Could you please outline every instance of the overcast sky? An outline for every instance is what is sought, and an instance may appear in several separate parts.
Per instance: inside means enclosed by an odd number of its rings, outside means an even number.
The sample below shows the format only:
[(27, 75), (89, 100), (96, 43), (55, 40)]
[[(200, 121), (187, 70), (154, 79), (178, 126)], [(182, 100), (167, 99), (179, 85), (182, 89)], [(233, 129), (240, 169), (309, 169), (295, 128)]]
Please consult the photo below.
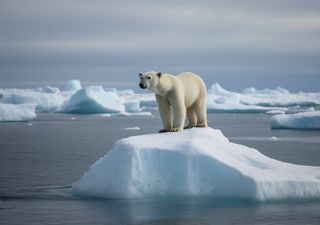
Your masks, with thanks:
[(260, 88), (273, 88), (280, 85), (293, 91), (320, 91), (320, 0), (291, 0), (245, 1), (241, 0), (227, 1), (203, 1), (199, 0), (187, 1), (151, 1), (63, 0), (0, 0), (0, 83), (1, 87), (8, 83), (19, 85), (26, 81), (41, 81), (48, 84), (74, 78), (97, 84), (104, 82), (116, 86), (131, 86), (137, 82), (137, 73), (152, 70), (174, 73), (189, 71), (199, 73), (205, 80), (208, 85), (217, 82), (229, 89), (239, 90), (249, 86)]

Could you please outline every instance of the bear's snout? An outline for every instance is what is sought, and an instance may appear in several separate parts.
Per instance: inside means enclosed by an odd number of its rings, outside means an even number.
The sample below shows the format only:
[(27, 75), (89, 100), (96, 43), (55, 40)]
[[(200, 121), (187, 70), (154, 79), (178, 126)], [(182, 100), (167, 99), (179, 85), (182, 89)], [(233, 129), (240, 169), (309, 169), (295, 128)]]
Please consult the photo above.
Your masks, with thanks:
[(146, 87), (141, 83), (139, 83), (140, 88), (145, 89)]

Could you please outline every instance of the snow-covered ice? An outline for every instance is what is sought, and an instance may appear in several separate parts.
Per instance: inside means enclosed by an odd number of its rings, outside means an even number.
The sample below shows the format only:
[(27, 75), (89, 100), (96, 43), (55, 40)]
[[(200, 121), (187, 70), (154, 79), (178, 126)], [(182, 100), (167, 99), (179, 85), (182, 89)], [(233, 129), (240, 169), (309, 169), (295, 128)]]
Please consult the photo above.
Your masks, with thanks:
[(261, 154), (258, 150), (230, 142), (220, 131), (209, 128), (194, 128), (175, 133), (153, 134), (134, 136), (117, 141), (109, 152), (92, 165), (87, 173), (72, 186), (73, 193), (80, 196), (86, 196), (106, 198), (121, 198), (176, 197), (211, 197), (244, 199), (258, 201), (264, 201), (290, 199), (320, 199), (320, 167), (296, 165), (275, 160)]
[(36, 91), (35, 89), (0, 89), (0, 92), (3, 96), (4, 97), (0, 100), (4, 103), (13, 104), (23, 104), (28, 103), (35, 104), (36, 106), (36, 112), (53, 112), (58, 111), (65, 100), (65, 98), (59, 94), (55, 93), (49, 93)]
[[(154, 94), (149, 92), (137, 93), (130, 89), (118, 90), (114, 88), (104, 88), (99, 86), (99, 88), (85, 87), (83, 89), (79, 80), (71, 80), (66, 82), (62, 90), (48, 85), (41, 87), (29, 89), (0, 88), (0, 103), (17, 104), (31, 103), (36, 105), (36, 112), (62, 112), (87, 113), (100, 113), (109, 112), (110, 103), (112, 103), (112, 111), (132, 113), (136, 113), (140, 112), (144, 109), (156, 108), (157, 104)], [(257, 90), (253, 87), (248, 88), (241, 92), (228, 91), (215, 82), (208, 90), (207, 112), (212, 113), (220, 112), (235, 113), (262, 113), (275, 114), (279, 112), (294, 113), (304, 111), (311, 111), (320, 106), (320, 92), (316, 93), (303, 93), (305, 92), (292, 93), (283, 88)], [(75, 97), (79, 102), (82, 97), (83, 103), (76, 109), (67, 109), (66, 106), (74, 103)], [(88, 95), (89, 91), (91, 96)]]
[(283, 110), (269, 110), (271, 111), (266, 111), (265, 113), (270, 115), (283, 114), (286, 112)]
[[(270, 111), (270, 107), (267, 107), (255, 105), (247, 105), (239, 103), (229, 103), (231, 102), (225, 103), (215, 103), (217, 102), (211, 99), (208, 99), (207, 106), (207, 112), (210, 113), (262, 113)], [(278, 109), (272, 109), (275, 110), (280, 110)]]
[(141, 111), (140, 106), (140, 102), (137, 100), (133, 101), (128, 101), (124, 103), (126, 113), (127, 112), (137, 112)]
[(254, 87), (248, 88), (241, 92), (235, 92), (229, 91), (223, 88), (217, 83), (214, 83), (208, 90), (208, 112), (247, 112), (251, 113), (256, 112), (256, 113), (272, 111), (276, 110), (279, 111), (287, 111), (287, 107), (300, 106), (313, 106), (320, 105), (320, 93), (305, 93), (301, 92), (297, 93), (291, 93), (287, 90), (278, 86), (275, 90), (270, 89), (256, 90)]
[(289, 114), (277, 115), (273, 116), (271, 122), (271, 127), (275, 129), (279, 129), (283, 128), (288, 129), (320, 129), (320, 111), (313, 111), (309, 112), (305, 112), (293, 114)]
[(81, 84), (79, 80), (70, 80), (66, 82), (63, 89), (65, 91), (75, 92), (81, 89), (82, 88)]
[(35, 111), (35, 107), (37, 107), (33, 104), (16, 104), (18, 105), (10, 104), (4, 104), (0, 103), (0, 120), (1, 122), (10, 121), (27, 121), (35, 118), (36, 116)]
[(102, 86), (89, 86), (79, 90), (74, 94), (70, 98), (62, 110), (63, 112), (72, 113), (79, 113), (83, 114), (92, 113), (115, 113), (124, 111), (125, 109), (122, 101), (116, 93), (112, 92), (105, 92)]

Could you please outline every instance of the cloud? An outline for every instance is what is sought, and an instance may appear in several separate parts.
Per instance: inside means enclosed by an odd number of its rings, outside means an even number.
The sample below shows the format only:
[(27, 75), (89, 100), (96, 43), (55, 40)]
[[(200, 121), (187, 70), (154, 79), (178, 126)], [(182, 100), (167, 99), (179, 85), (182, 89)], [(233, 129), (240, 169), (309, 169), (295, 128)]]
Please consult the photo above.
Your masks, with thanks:
[(189, 50), (198, 49), (202, 51), (205, 49), (209, 51), (222, 49), (228, 51), (229, 49), (253, 51), (275, 51), (279, 50), (288, 51), (306, 52), (319, 51), (320, 14), (301, 14), (298, 7), (292, 9), (292, 3), (286, 1), (290, 7), (291, 11), (287, 10), (283, 11), (279, 10), (278, 3), (260, 5), (251, 1), (240, 1), (232, 1), (232, 4), (220, 4), (209, 1), (203, 3), (196, 1), (183, 4), (179, 1), (162, 2), (150, 4), (150, 1), (112, 1), (29, 1), (27, 5), (20, 1), (13, 0), (4, 5), (1, 21), (1, 29), (5, 31), (0, 39), (0, 48), (8, 52), (20, 49), (24, 50), (41, 51), (55, 49), (59, 51), (77, 50), (121, 52), (126, 53), (143, 49), (147, 51), (176, 50), (184, 49)]
[(320, 71), (320, 67), (317, 62), (320, 56), (320, 2), (313, 0), (283, 0), (255, 1), (251, 0), (211, 1), (162, 1), (139, 1), (65, 0), (48, 1), (42, 0), (30, 0), (26, 3), (22, 0), (0, 0), (1, 7), (0, 20), (0, 65), (8, 67), (10, 65), (61, 65), (107, 67), (121, 67), (132, 66), (140, 68), (151, 66), (160, 67), (175, 65), (182, 67), (205, 68), (232, 67), (242, 68), (241, 73), (256, 71), (253, 67), (257, 66), (261, 69), (269, 67), (281, 67), (280, 71), (307, 68), (313, 71)]

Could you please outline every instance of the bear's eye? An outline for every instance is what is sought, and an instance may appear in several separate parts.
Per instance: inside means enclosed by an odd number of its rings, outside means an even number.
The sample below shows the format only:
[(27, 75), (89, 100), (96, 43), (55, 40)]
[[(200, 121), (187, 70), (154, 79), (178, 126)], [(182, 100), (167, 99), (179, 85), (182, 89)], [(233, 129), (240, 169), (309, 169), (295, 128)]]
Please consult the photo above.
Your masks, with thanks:
[(152, 78), (148, 76), (147, 79), (150, 80)]

